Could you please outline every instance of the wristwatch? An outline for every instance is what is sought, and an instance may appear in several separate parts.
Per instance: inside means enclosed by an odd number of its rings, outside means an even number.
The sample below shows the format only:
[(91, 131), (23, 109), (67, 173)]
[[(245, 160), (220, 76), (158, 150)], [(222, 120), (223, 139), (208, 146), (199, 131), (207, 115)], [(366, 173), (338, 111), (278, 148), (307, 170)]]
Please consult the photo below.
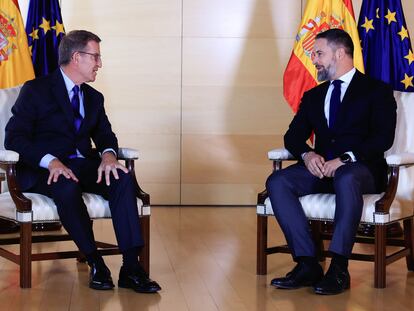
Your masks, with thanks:
[(345, 153), (341, 155), (340, 154), (339, 158), (342, 163), (348, 163), (352, 162), (352, 158), (351, 157), (348, 153)]

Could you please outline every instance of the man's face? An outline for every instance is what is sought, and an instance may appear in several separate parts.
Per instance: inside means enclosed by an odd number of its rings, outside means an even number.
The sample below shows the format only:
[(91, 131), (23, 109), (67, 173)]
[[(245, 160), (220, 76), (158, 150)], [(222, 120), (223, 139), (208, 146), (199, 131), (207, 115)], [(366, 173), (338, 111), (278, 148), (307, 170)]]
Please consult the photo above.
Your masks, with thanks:
[(91, 82), (95, 81), (98, 69), (102, 67), (102, 64), (99, 43), (93, 41), (89, 41), (85, 48), (81, 51), (78, 51), (79, 54), (78, 71), (84, 83), (85, 82)]
[(329, 46), (326, 39), (323, 38), (315, 40), (314, 48), (312, 54), (312, 61), (315, 66), (317, 70), (317, 77), (318, 81), (333, 80), (336, 74), (337, 59), (335, 51)]

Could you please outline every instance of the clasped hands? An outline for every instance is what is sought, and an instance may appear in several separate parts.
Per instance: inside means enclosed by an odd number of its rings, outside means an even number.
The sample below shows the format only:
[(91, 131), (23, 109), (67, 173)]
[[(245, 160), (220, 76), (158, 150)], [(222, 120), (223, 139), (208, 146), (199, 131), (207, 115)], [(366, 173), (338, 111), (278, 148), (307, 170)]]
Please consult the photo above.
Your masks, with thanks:
[(324, 177), (334, 177), (336, 171), (339, 166), (345, 165), (337, 158), (327, 161), (320, 155), (312, 151), (305, 153), (303, 158), (306, 168), (315, 176), (321, 179)]
[[(119, 179), (117, 168), (128, 174), (128, 169), (124, 166), (118, 162), (115, 156), (112, 152), (106, 152), (102, 154), (102, 158), (100, 166), (98, 168), (98, 177), (96, 182), (99, 183), (101, 182), (104, 175), (106, 185), (110, 186), (110, 178), (111, 172), (115, 179)], [(79, 181), (75, 174), (73, 173), (71, 169), (64, 165), (59, 159), (55, 158), (49, 163), (48, 167), (49, 171), (49, 176), (47, 182), (48, 186), (53, 182), (57, 182), (60, 175), (63, 175), (65, 178), (74, 180), (75, 182)]]

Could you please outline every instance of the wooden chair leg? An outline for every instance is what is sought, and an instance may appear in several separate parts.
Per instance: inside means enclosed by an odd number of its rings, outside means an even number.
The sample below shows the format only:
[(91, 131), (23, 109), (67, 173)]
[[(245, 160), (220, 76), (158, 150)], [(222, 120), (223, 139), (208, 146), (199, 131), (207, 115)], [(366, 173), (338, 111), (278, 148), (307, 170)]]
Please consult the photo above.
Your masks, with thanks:
[(257, 275), (263, 275), (267, 274), (267, 256), (266, 252), (267, 246), (267, 225), (268, 223), (267, 216), (257, 215), (257, 271)]
[(375, 225), (375, 251), (374, 274), (374, 288), (386, 288), (386, 225)]
[(20, 267), (20, 288), (31, 288), (31, 268), (32, 260), (31, 262), (32, 248), (32, 225), (31, 221), (26, 223), (21, 223), (20, 226)]
[(149, 274), (150, 272), (150, 216), (142, 216), (144, 217), (140, 217), (140, 222), (142, 234), (142, 237), (144, 241), (144, 245), (142, 249), (141, 250), (139, 257), (139, 261), (144, 270)]
[(410, 271), (414, 271), (414, 243), (413, 218), (410, 218), (403, 221), (404, 235), (405, 245), (409, 250), (410, 248), (410, 253), (406, 258), (407, 269)]

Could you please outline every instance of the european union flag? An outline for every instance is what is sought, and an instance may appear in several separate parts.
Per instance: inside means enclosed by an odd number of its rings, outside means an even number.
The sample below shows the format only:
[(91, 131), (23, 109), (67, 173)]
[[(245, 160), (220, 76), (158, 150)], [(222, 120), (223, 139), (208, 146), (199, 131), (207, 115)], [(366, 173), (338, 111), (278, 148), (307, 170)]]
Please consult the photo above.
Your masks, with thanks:
[(29, 47), (31, 51), (33, 64), (36, 76), (43, 76), (55, 70), (58, 66), (58, 46), (65, 32), (58, 0), (30, 0), (26, 27), (26, 31), (28, 38)]
[(358, 28), (361, 41), (365, 70), (366, 73), (374, 77), (392, 85), (394, 90), (405, 92), (414, 92), (414, 56), (403, 12), (402, 7), (401, 0), (363, 0), (358, 24)]

